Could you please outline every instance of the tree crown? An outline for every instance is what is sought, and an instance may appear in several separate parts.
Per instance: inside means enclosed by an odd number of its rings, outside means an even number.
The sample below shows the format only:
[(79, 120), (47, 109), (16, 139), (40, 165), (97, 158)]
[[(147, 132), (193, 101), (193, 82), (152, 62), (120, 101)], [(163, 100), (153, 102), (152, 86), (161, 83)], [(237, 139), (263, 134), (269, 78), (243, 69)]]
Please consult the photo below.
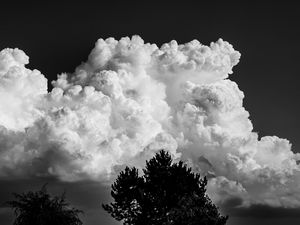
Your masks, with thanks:
[(181, 161), (173, 164), (171, 156), (168, 152), (161, 150), (153, 158), (146, 162), (146, 166), (143, 170), (144, 175), (139, 177), (138, 170), (134, 167), (131, 168), (127, 167), (121, 172), (116, 180), (112, 185), (112, 189), (111, 194), (115, 202), (108, 204), (102, 204), (103, 208), (113, 217), (119, 221), (123, 221), (124, 225), (192, 225), (196, 224), (213, 225), (226, 225), (227, 217), (221, 216), (216, 206), (214, 205), (206, 194), (206, 189), (207, 181), (206, 177), (201, 178), (199, 174), (195, 173)]
[(65, 201), (65, 192), (60, 196), (56, 196), (52, 197), (48, 192), (45, 184), (40, 190), (35, 192), (31, 191), (19, 194), (13, 193), (15, 200), (9, 201), (5, 203), (9, 206), (15, 211), (16, 218), (13, 225), (53, 225), (57, 224), (62, 225), (83, 225), (79, 217), (79, 214), (83, 213), (82, 211), (69, 206), (71, 205)]

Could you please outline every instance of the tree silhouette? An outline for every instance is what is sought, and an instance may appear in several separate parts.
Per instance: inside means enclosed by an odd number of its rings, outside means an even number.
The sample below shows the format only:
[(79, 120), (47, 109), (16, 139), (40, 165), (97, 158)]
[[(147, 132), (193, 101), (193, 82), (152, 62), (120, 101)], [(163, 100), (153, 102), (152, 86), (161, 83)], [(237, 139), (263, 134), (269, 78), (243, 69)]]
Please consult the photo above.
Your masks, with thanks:
[(217, 208), (212, 202), (206, 194), (206, 189), (207, 181), (205, 176), (202, 180), (199, 174), (195, 173), (181, 161), (177, 163), (172, 163), (172, 158), (168, 152), (162, 150), (146, 163), (146, 167), (143, 169), (144, 175), (139, 177), (138, 171), (135, 167), (131, 168), (127, 167), (119, 175), (116, 180), (112, 185), (111, 195), (115, 201), (109, 204), (102, 204), (102, 207), (118, 221), (123, 221), (124, 225), (211, 225), (225, 225), (228, 218), (227, 216), (221, 216)]
[(16, 218), (13, 225), (83, 225), (79, 218), (79, 214), (84, 212), (69, 206), (71, 205), (65, 201), (65, 192), (60, 196), (56, 196), (52, 197), (48, 194), (47, 189), (45, 184), (40, 190), (35, 192), (30, 191), (21, 194), (13, 193), (15, 200), (6, 202), (8, 206), (10, 206), (15, 211)]

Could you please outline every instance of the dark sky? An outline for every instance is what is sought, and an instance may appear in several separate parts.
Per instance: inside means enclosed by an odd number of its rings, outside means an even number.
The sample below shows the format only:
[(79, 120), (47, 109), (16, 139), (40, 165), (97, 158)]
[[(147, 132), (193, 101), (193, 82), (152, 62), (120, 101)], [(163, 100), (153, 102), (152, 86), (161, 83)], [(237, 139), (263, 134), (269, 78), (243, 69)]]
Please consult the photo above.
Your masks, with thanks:
[[(233, 3), (212, 1), (200, 1), (196, 3), (185, 1), (180, 3), (152, 2), (140, 2), (120, 3), (116, 1), (92, 3), (87, 1), (75, 2), (53, 3), (42, 2), (21, 4), (13, 3), (1, 4), (0, 22), (0, 48), (11, 47), (17, 47), (25, 51), (30, 58), (29, 68), (39, 69), (50, 81), (56, 79), (56, 75), (62, 72), (72, 72), (76, 66), (86, 59), (96, 40), (100, 38), (114, 37), (118, 39), (124, 36), (139, 35), (147, 42), (155, 43), (159, 45), (174, 39), (181, 43), (196, 39), (205, 44), (215, 41), (220, 37), (232, 44), (234, 48), (242, 53), (241, 61), (234, 69), (234, 73), (230, 78), (238, 83), (240, 89), (245, 92), (244, 106), (248, 110), (256, 132), (261, 136), (268, 135), (274, 135), (289, 139), (293, 145), (293, 152), (299, 152), (300, 142), (299, 121), (300, 107), (297, 97), (300, 93), (298, 80), (299, 74), (300, 46), (298, 42), (300, 38), (300, 18), (299, 9), (295, 3), (284, 1), (279, 2), (275, 1)], [(300, 224), (300, 210), (276, 209), (255, 206), (247, 210), (227, 210), (231, 218), (228, 225), (241, 224), (270, 224), (274, 225), (287, 224)], [(59, 184), (66, 189), (72, 202), (78, 205), (84, 205), (97, 213), (99, 207), (98, 218), (104, 221), (96, 224), (112, 224), (108, 222), (104, 222), (105, 218), (100, 210), (100, 199), (105, 199), (105, 193), (109, 191), (100, 188), (99, 184), (90, 183), (79, 186), (77, 191), (69, 184)], [(1, 200), (8, 198), (8, 194), (16, 184), (12, 181), (0, 180)], [(89, 193), (99, 193), (99, 199), (92, 197), (83, 204), (78, 197), (78, 193), (85, 194), (90, 186)], [(25, 180), (18, 183), (16, 190), (27, 190), (33, 181)], [(8, 212), (0, 207), (0, 221), (6, 221), (8, 217)], [(57, 182), (52, 182), (52, 190), (56, 193)], [(39, 187), (42, 181), (35, 181), (32, 187)], [(91, 221), (89, 225), (95, 224)]]

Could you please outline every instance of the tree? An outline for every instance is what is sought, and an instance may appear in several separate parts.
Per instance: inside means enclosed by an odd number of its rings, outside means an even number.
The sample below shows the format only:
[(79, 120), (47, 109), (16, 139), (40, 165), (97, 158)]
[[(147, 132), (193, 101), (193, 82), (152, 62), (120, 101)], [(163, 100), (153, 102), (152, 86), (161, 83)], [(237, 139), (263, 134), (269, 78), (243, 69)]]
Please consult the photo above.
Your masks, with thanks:
[(127, 167), (119, 175), (116, 180), (112, 185), (111, 195), (115, 201), (109, 204), (102, 204), (102, 207), (114, 218), (119, 221), (123, 221), (123, 225), (204, 225), (225, 225), (228, 217), (220, 215), (217, 208), (212, 202), (206, 194), (206, 190), (207, 180), (205, 176), (202, 180), (199, 174), (195, 173), (181, 161), (177, 163), (172, 163), (172, 158), (168, 152), (162, 150), (146, 163), (146, 167), (143, 169), (144, 175), (139, 177), (138, 170), (134, 167), (131, 168)]
[(11, 207), (14, 211), (16, 216), (14, 223), (14, 225), (83, 225), (79, 217), (79, 214), (84, 212), (69, 206), (71, 205), (65, 201), (65, 192), (60, 196), (50, 196), (47, 191), (46, 184), (39, 191), (33, 192), (31, 191), (20, 194), (14, 193), (15, 200), (7, 202), (7, 205)]

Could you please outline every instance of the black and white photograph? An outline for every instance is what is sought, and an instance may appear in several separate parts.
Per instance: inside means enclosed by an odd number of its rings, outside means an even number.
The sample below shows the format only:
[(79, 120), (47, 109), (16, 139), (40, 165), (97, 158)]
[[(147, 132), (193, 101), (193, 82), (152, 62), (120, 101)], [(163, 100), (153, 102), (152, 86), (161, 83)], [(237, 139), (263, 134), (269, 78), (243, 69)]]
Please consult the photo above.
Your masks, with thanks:
[(1, 1), (0, 26), (0, 225), (291, 225), (300, 224), (300, 106), (299, 102), (300, 22), (299, 6), (296, 1), (100, 1)]

